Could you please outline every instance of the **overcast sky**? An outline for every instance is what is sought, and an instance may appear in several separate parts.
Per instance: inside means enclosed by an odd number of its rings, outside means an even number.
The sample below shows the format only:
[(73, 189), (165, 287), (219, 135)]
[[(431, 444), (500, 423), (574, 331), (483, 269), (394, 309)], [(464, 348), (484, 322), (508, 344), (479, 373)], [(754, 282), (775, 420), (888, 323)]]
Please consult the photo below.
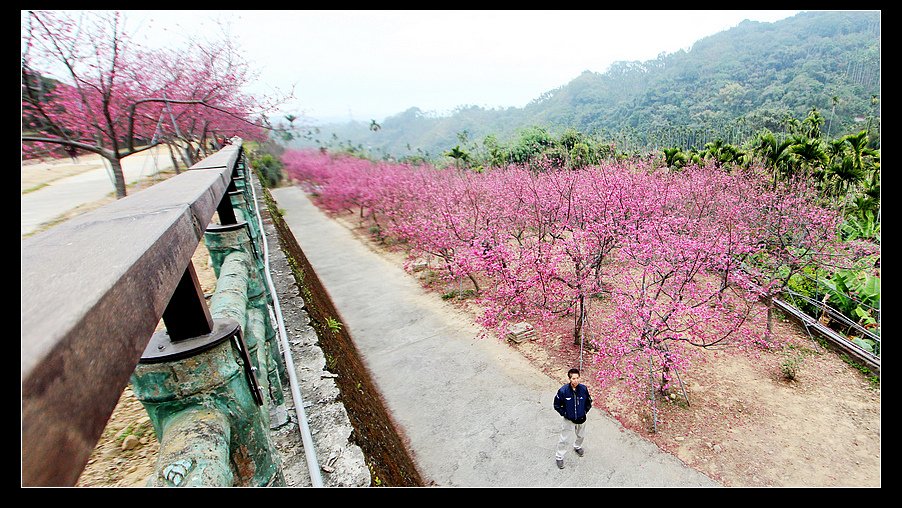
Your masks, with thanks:
[(381, 120), (415, 106), (426, 112), (446, 114), (458, 106), (521, 107), (547, 91), (564, 85), (586, 70), (603, 73), (614, 61), (648, 60), (689, 47), (699, 39), (736, 26), (744, 19), (771, 22), (792, 16), (799, 11), (610, 11), (606, 10), (584, 11), (291, 11), (124, 11), (127, 25), (145, 44), (170, 45), (183, 32), (219, 31), (218, 19), (228, 23), (244, 54), (261, 73), (250, 93), (295, 88), (296, 101), (282, 110), (320, 121)]

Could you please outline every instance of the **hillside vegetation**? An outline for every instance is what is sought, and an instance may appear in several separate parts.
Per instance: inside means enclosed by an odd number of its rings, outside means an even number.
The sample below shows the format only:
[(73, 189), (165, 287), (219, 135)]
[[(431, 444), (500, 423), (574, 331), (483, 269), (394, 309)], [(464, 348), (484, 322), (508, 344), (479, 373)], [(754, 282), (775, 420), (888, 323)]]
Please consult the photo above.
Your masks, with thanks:
[(380, 124), (357, 122), (312, 127), (308, 135), (291, 143), (295, 147), (316, 147), (363, 152), (374, 158), (419, 157), (438, 160), (453, 147), (464, 142), (486, 145), (494, 141), (504, 143), (522, 136), (523, 130), (539, 126), (557, 135), (569, 129), (615, 143), (618, 149), (634, 151), (657, 150), (665, 147), (700, 148), (717, 138), (737, 145), (765, 127), (774, 132), (786, 132), (789, 118), (804, 118), (813, 107), (821, 111), (825, 120), (824, 133), (832, 138), (871, 128), (871, 139), (879, 140), (880, 116), (880, 11), (864, 12), (807, 12), (773, 23), (745, 21), (735, 27), (698, 41), (687, 51), (659, 55), (654, 61), (617, 61), (604, 73), (585, 71), (569, 83), (542, 95), (523, 108), (490, 109), (469, 105), (459, 106), (451, 116), (439, 117), (414, 107), (386, 119)]

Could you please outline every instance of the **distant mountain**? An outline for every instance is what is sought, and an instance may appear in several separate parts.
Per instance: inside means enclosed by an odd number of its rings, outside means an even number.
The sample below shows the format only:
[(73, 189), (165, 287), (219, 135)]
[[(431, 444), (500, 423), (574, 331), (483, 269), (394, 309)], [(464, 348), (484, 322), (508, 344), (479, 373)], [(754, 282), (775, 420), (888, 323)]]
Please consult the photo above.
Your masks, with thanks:
[(388, 154), (398, 157), (408, 155), (437, 156), (458, 144), (481, 141), (486, 135), (495, 134), (499, 140), (512, 139), (521, 129), (534, 125), (546, 127), (555, 134), (569, 127), (604, 139), (619, 140), (619, 146), (637, 150), (671, 145), (698, 146), (716, 136), (735, 144), (764, 126), (776, 132), (784, 129), (787, 117), (804, 118), (813, 106), (819, 109), (827, 121), (822, 129), (833, 137), (863, 129), (868, 118), (879, 130), (880, 104), (880, 11), (862, 12), (806, 12), (772, 23), (745, 20), (736, 27), (697, 41), (688, 51), (682, 50), (647, 61), (618, 61), (602, 74), (587, 71), (560, 88), (552, 89), (522, 108), (486, 109), (476, 106), (460, 106), (448, 117), (427, 116), (416, 107), (387, 118), (376, 130), (368, 123), (357, 122), (319, 126), (319, 131), (297, 146), (353, 146), (376, 157)]

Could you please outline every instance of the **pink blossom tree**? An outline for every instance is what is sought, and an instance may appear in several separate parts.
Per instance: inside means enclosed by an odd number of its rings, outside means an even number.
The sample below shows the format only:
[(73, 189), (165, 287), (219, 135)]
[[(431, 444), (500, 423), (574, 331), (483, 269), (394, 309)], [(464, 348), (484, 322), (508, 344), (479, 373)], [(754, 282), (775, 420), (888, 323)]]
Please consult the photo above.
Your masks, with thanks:
[(743, 260), (741, 267), (755, 284), (760, 297), (767, 307), (767, 320), (766, 339), (771, 340), (774, 303), (774, 299), (784, 292), (791, 278), (807, 267), (824, 267), (839, 266), (848, 263), (848, 252), (843, 249), (838, 235), (842, 215), (836, 207), (823, 203), (818, 197), (817, 190), (808, 181), (797, 179), (767, 188), (762, 186), (760, 179), (745, 189), (746, 195), (755, 196), (755, 206), (747, 208), (747, 214), (742, 219), (749, 227), (750, 234), (757, 248), (750, 256)]
[[(746, 226), (736, 220), (744, 198), (736, 191), (743, 187), (737, 184), (743, 177), (738, 174), (730, 175), (714, 168), (693, 166), (678, 174), (655, 172), (633, 185), (634, 198), (632, 214), (636, 219), (622, 239), (616, 254), (623, 268), (613, 299), (616, 306), (611, 320), (595, 343), (598, 348), (595, 360), (601, 367), (597, 374), (602, 385), (622, 377), (636, 394), (647, 393), (649, 402), (655, 409), (656, 391), (666, 394), (678, 372), (687, 369), (698, 350), (728, 344), (747, 345), (759, 339), (745, 324), (753, 314), (754, 293), (750, 291), (748, 279), (735, 269), (736, 259), (756, 249)], [(654, 381), (655, 374), (660, 372), (660, 384)]]
[[(234, 125), (246, 136), (259, 136), (261, 123), (252, 119), (262, 111), (261, 104), (239, 91), (249, 77), (229, 43), (212, 43), (208, 46), (194, 45), (181, 52), (143, 50), (132, 42), (120, 13), (83, 12), (78, 18), (59, 12), (29, 11), (23, 21), (22, 62), (23, 154), (26, 158), (40, 155), (47, 146), (62, 146), (69, 150), (81, 150), (95, 153), (109, 161), (114, 177), (117, 198), (125, 197), (126, 191), (121, 159), (151, 148), (162, 141), (175, 139), (180, 117), (190, 117), (205, 130), (216, 130), (226, 135), (239, 132)], [(48, 91), (42, 85), (44, 75), (59, 80), (54, 89)], [(190, 129), (191, 137), (198, 136), (197, 131)]]

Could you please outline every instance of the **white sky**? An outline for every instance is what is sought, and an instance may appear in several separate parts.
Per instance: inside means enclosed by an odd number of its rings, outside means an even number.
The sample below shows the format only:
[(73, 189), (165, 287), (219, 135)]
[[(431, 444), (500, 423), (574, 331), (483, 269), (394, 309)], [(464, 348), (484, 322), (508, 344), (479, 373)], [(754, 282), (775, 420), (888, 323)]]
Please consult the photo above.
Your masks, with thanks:
[(614, 61), (655, 59), (661, 52), (671, 53), (688, 48), (699, 39), (736, 26), (744, 19), (771, 22), (792, 16), (800, 11), (729, 10), (717, 11), (534, 11), (308, 11), (304, 10), (178, 11), (124, 11), (127, 25), (149, 44), (172, 44), (175, 34), (189, 30), (198, 33), (220, 29), (217, 19), (228, 22), (246, 57), (262, 73), (249, 92), (271, 93), (273, 87), (285, 91), (295, 84), (295, 102), (283, 107), (283, 111), (321, 121), (381, 120), (415, 106), (426, 112), (446, 114), (457, 106), (522, 107), (548, 90), (564, 85), (586, 70), (603, 73)]

